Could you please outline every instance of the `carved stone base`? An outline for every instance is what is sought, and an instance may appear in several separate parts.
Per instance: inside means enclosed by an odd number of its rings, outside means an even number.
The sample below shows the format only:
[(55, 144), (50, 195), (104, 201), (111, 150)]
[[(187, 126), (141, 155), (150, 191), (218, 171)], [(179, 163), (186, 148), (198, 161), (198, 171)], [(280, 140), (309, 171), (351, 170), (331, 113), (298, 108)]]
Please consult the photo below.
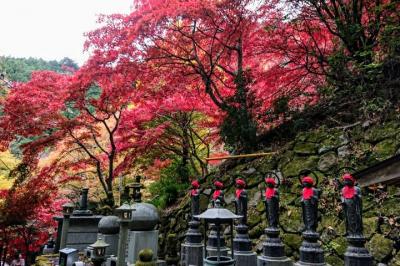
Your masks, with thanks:
[[(217, 256), (218, 254), (217, 248), (215, 247), (213, 247), (207, 246), (207, 256)], [(223, 247), (220, 247), (220, 255), (223, 256), (228, 256), (228, 252), (231, 250), (225, 246), (221, 246)]]
[(279, 236), (280, 230), (277, 228), (270, 227), (265, 229), (265, 234), (266, 232), (267, 237), (263, 244), (263, 255), (258, 257), (258, 266), (292, 266), (293, 264), (291, 260), (285, 256), (284, 246)]
[(257, 265), (257, 254), (254, 252), (235, 252), (234, 255), (235, 261), (235, 265), (242, 266), (253, 266)]
[(372, 266), (373, 264), (373, 258), (367, 249), (364, 247), (366, 240), (361, 234), (360, 236), (351, 236), (347, 237), (347, 240), (349, 244), (346, 251), (344, 255), (345, 257), (345, 266)]
[(200, 224), (199, 221), (195, 220), (193, 220), (189, 222), (189, 229), (186, 234), (186, 238), (185, 241), (187, 243), (201, 243), (202, 239), (202, 235), (199, 229)]
[(235, 252), (248, 252), (252, 250), (252, 243), (249, 237), (248, 232), (248, 228), (247, 226), (243, 224), (239, 224), (235, 229), (236, 229), (236, 233), (235, 237), (233, 241), (233, 248)]
[(257, 266), (293, 266), (293, 263), (291, 259), (286, 257), (272, 257), (262, 256), (258, 256), (257, 261)]
[(322, 265), (320, 266), (326, 265), (324, 257), (324, 253), (323, 250), (318, 242), (319, 236), (319, 234), (315, 232), (309, 231), (307, 231), (303, 233), (303, 239), (304, 239), (300, 248), (300, 261), (295, 264), (296, 265), (313, 265), (317, 266)]
[(278, 228), (266, 228), (265, 231), (267, 238), (264, 242), (263, 245), (263, 256), (268, 257), (275, 257), (279, 258), (281, 257), (285, 257), (284, 246), (279, 236), (279, 232), (280, 233)]
[(200, 244), (185, 243), (181, 245), (181, 265), (184, 266), (199, 265), (199, 266), (203, 265), (204, 249), (204, 245), (200, 243)]

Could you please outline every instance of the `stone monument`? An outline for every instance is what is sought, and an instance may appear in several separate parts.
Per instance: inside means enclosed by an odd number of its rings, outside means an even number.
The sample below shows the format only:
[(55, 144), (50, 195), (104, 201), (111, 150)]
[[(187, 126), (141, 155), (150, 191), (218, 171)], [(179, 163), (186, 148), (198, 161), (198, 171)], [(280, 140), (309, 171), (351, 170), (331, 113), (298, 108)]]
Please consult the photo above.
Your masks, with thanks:
[(239, 219), (239, 223), (236, 227), (236, 234), (233, 243), (234, 255), (237, 265), (246, 266), (252, 266), (257, 264), (257, 254), (252, 251), (252, 243), (250, 239), (248, 234), (247, 217), (247, 210), (248, 200), (246, 188), (246, 184), (244, 180), (239, 178), (234, 182), (236, 183), (235, 200), (235, 209), (236, 215), (243, 216)]
[(127, 262), (131, 264), (135, 263), (139, 259), (138, 255), (140, 250), (147, 249), (151, 249), (157, 257), (158, 247), (158, 237), (159, 231), (154, 228), (159, 223), (159, 216), (158, 211), (156, 207), (150, 204), (142, 202), (141, 197), (142, 193), (139, 190), (143, 187), (140, 183), (140, 177), (136, 177), (136, 182), (133, 186), (134, 190), (133, 198), (135, 203), (131, 207), (136, 210), (132, 212), (132, 221), (128, 225), (129, 230), (128, 235), (128, 243), (126, 253)]
[(199, 191), (200, 185), (197, 179), (191, 183), (192, 187), (190, 191), (191, 203), (191, 220), (189, 223), (189, 229), (186, 234), (185, 242), (181, 246), (181, 262), (182, 266), (197, 265), (203, 265), (203, 255), (204, 244), (202, 244), (202, 237), (201, 233), (199, 229), (200, 223), (198, 219), (193, 217), (200, 214), (200, 193)]
[(363, 235), (362, 206), (361, 189), (355, 185), (355, 180), (353, 176), (349, 174), (345, 174), (343, 177), (344, 185), (341, 192), (341, 198), (346, 220), (346, 229), (348, 245), (345, 255), (345, 266), (373, 266), (373, 258), (365, 247), (366, 238)]
[[(216, 256), (217, 252), (218, 241), (217, 232), (221, 232), (221, 225), (220, 225), (210, 224), (210, 232), (208, 238), (206, 249), (207, 249), (207, 253), (211, 256)], [(216, 203), (218, 200), (222, 206), (225, 202), (224, 197), (224, 193), (223, 189), (224, 187), (223, 183), (219, 181), (215, 181), (214, 184), (214, 191), (212, 195), (211, 204), (212, 208), (216, 208)], [(226, 246), (225, 238), (222, 235), (220, 238), (220, 255), (223, 256), (227, 256), (229, 250)]]
[(265, 233), (267, 236), (267, 238), (263, 244), (263, 255), (258, 257), (258, 266), (289, 266), (293, 265), (292, 261), (285, 256), (284, 246), (279, 236), (280, 232), (278, 227), (279, 225), (279, 193), (278, 189), (280, 182), (279, 178), (276, 175), (276, 180), (272, 177), (265, 178), (265, 182), (267, 186), (265, 190), (264, 197), (264, 202), (266, 209), (266, 214), (268, 223), (268, 227), (265, 229)]
[(305, 227), (303, 234), (303, 240), (302, 244), (300, 248), (300, 261), (295, 264), (299, 266), (311, 265), (320, 266), (326, 266), (323, 250), (318, 242), (319, 238), (319, 235), (316, 231), (318, 224), (318, 204), (320, 195), (320, 191), (315, 187), (313, 178), (306, 176), (301, 181), (303, 187), (301, 203), (302, 201), (302, 212), (303, 220)]
[[(74, 248), (79, 251), (83, 251), (91, 244), (97, 240), (98, 230), (98, 224), (100, 220), (103, 216), (93, 215), (90, 210), (87, 210), (88, 193), (88, 189), (84, 188), (81, 193), (80, 206), (78, 210), (74, 210), (72, 214), (69, 219), (69, 226), (67, 236), (67, 240), (66, 247), (70, 248)], [(57, 235), (55, 251), (56, 252), (60, 249), (61, 235), (63, 221), (63, 217), (53, 217), (58, 223)]]
[(98, 238), (102, 238), (105, 242), (109, 244), (109, 245), (106, 249), (106, 256), (116, 255), (117, 254), (119, 235), (120, 224), (119, 223), (119, 218), (116, 216), (106, 216), (102, 218), (101, 218), (98, 224)]

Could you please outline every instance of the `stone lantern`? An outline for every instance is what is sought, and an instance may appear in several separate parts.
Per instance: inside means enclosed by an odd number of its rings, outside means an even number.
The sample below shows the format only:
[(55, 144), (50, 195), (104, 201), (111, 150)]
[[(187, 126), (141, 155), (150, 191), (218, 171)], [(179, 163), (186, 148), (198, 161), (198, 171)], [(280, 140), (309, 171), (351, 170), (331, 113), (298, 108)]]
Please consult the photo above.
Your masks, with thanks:
[(93, 244), (89, 246), (93, 249), (93, 251), (91, 255), (91, 259), (94, 265), (95, 266), (101, 266), (102, 264), (105, 260), (106, 249), (109, 245), (100, 238), (98, 238), (98, 240)]
[(60, 249), (62, 249), (66, 247), (68, 233), (70, 220), (70, 216), (72, 215), (75, 205), (72, 203), (71, 202), (64, 204), (62, 207), (62, 212), (64, 217), (62, 227), (61, 238), (60, 245)]
[[(207, 210), (201, 214), (194, 217), (205, 221), (204, 234), (204, 242), (206, 243), (208, 223), (213, 223), (215, 226), (217, 241), (217, 251), (216, 256), (208, 256), (206, 246), (204, 249), (204, 266), (219, 265), (235, 265), (234, 253), (233, 246), (233, 223), (235, 219), (239, 219), (244, 217), (240, 215), (236, 215), (227, 209), (221, 208), (220, 201), (216, 200), (215, 207)], [(231, 242), (231, 257), (221, 255), (221, 224), (230, 224)]]
[(118, 248), (117, 259), (117, 266), (121, 266), (125, 265), (125, 258), (127, 241), (128, 229), (128, 225), (129, 223), (132, 219), (132, 213), (134, 210), (128, 203), (124, 203), (123, 205), (116, 209), (117, 215), (118, 215), (120, 224)]

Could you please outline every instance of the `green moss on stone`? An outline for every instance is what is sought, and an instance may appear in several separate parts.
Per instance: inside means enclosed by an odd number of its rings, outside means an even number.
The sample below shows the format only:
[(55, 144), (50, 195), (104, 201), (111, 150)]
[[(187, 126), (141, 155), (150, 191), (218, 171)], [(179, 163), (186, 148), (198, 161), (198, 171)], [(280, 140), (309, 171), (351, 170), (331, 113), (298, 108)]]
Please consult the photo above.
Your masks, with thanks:
[(382, 126), (379, 126), (373, 127), (366, 132), (365, 137), (366, 140), (371, 143), (376, 143), (384, 139), (392, 137), (396, 135), (399, 131), (397, 122), (390, 122), (392, 123), (387, 123)]
[(368, 217), (370, 218), (365, 218), (363, 219), (363, 223), (364, 233), (365, 237), (370, 238), (376, 232), (377, 226), (377, 217)]
[(249, 237), (252, 239), (259, 238), (264, 232), (264, 230), (266, 226), (264, 223), (260, 223), (249, 231)]
[(387, 200), (383, 201), (382, 205), (379, 210), (385, 216), (398, 216), (398, 215), (400, 212), (400, 208), (399, 199), (395, 198), (391, 198), (389, 199), (385, 199)]
[(302, 221), (302, 217), (301, 213), (300, 208), (299, 208), (292, 206), (286, 206), (284, 211), (281, 211), (280, 220), (281, 226), (285, 228), (288, 231), (294, 232), (299, 231), (301, 230), (303, 226)]
[(381, 261), (387, 257), (392, 253), (393, 247), (393, 241), (384, 237), (383, 235), (379, 234), (375, 234), (372, 238), (368, 243), (367, 245), (370, 252), (374, 259), (378, 261)]
[(392, 259), (389, 263), (389, 266), (400, 266), (400, 250)]
[(256, 208), (258, 212), (259, 212), (261, 213), (265, 211), (265, 205), (263, 201), (261, 199), (257, 204)]
[(343, 256), (346, 250), (347, 246), (347, 242), (345, 237), (338, 237), (330, 242), (330, 247), (331, 245), (332, 249), (336, 251), (336, 253), (340, 255), (341, 256)]
[(298, 250), (300, 247), (302, 242), (302, 238), (300, 235), (296, 234), (284, 234), (282, 237), (282, 241), (293, 250)]
[(315, 143), (305, 142), (297, 142), (294, 147), (294, 152), (301, 155), (307, 155), (316, 154), (317, 152), (318, 147)]
[(319, 158), (318, 156), (310, 156), (306, 157), (296, 157), (283, 167), (282, 171), (284, 176), (287, 177), (293, 177), (298, 176), (301, 171), (305, 169), (313, 169), (317, 165)]
[(152, 250), (150, 249), (144, 249), (139, 252), (139, 259), (135, 264), (135, 266), (156, 266), (156, 262), (154, 261), (153, 260), (154, 254)]
[(332, 255), (327, 255), (325, 259), (327, 264), (333, 266), (340, 266), (344, 265), (344, 261), (340, 258), (338, 256)]
[(256, 225), (261, 222), (261, 216), (258, 212), (253, 209), (249, 209), (248, 214), (248, 226), (251, 228), (255, 226)]
[(384, 140), (375, 145), (375, 146), (373, 149), (373, 154), (377, 159), (382, 160), (386, 159), (394, 155), (396, 151), (397, 147), (397, 143), (395, 140), (391, 139), (387, 139), (385, 140)]

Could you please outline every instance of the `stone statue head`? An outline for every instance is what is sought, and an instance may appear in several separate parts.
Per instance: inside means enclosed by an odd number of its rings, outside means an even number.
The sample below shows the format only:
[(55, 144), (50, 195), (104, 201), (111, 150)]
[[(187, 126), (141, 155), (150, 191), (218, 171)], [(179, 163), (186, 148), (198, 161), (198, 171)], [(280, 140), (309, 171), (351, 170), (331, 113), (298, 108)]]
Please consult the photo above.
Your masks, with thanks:
[(313, 178), (309, 176), (306, 176), (302, 178), (302, 185), (305, 187), (310, 188), (314, 186), (314, 180)]
[(236, 187), (240, 189), (244, 189), (246, 186), (246, 184), (244, 180), (240, 178), (236, 179), (235, 183)]
[(270, 177), (266, 177), (265, 180), (265, 184), (266, 182), (267, 187), (271, 188), (275, 188), (276, 186), (276, 182), (274, 178)]
[(342, 178), (345, 186), (354, 186), (355, 184), (355, 180), (353, 176), (351, 174), (347, 173), (345, 174), (344, 174)]

